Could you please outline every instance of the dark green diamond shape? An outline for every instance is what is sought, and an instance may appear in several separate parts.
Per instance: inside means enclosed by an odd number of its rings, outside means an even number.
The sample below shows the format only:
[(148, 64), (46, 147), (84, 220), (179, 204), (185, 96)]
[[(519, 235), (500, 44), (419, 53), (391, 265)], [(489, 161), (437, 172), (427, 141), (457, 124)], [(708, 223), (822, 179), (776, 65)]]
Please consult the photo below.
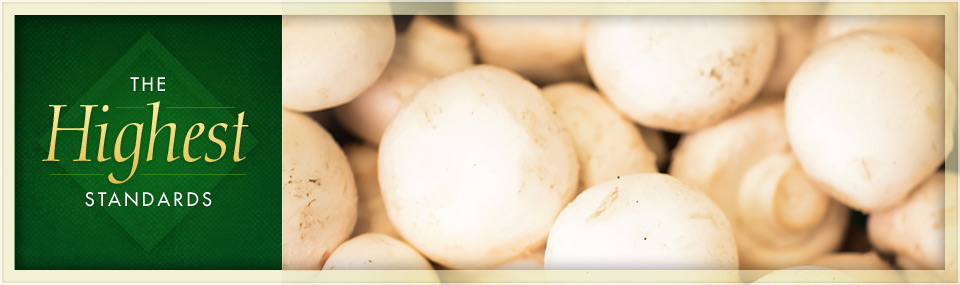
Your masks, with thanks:
[[(147, 32), (76, 102), (51, 102), (50, 104), (69, 105), (61, 110), (60, 127), (73, 128), (82, 127), (84, 119), (84, 109), (79, 105), (98, 105), (92, 111), (86, 149), (88, 161), (77, 161), (82, 139), (81, 133), (76, 131), (62, 131), (58, 133), (56, 155), (60, 165), (71, 178), (59, 177), (65, 179), (74, 179), (86, 191), (93, 192), (96, 203), (100, 202), (99, 192), (110, 194), (117, 193), (122, 203), (125, 199), (124, 194), (150, 192), (157, 201), (163, 193), (173, 204), (174, 192), (183, 193), (182, 202), (187, 204), (187, 191), (201, 195), (208, 191), (215, 208), (217, 195), (231, 195), (222, 189), (214, 189), (222, 179), (248, 179), (245, 173), (230, 173), (237, 164), (233, 161), (236, 133), (237, 116), (244, 109), (237, 106), (225, 106), (198, 81), (156, 38)], [(153, 206), (108, 206), (102, 208), (146, 251), (150, 251), (170, 233), (194, 207), (179, 207), (157, 206), (155, 200)], [(135, 174), (125, 183), (115, 184), (108, 181), (107, 174), (112, 173), (121, 181), (129, 174), (133, 158), (122, 163), (114, 160), (97, 162), (101, 130), (95, 125), (107, 123), (107, 134), (104, 138), (103, 156), (114, 158), (114, 148), (118, 132), (128, 123), (143, 123), (138, 162)], [(170, 135), (169, 128), (159, 132), (156, 139), (152, 161), (147, 161), (153, 107), (146, 105), (158, 101), (161, 107), (157, 122), (158, 128), (167, 123), (176, 123), (173, 155), (178, 159), (167, 162)], [(166, 77), (165, 92), (149, 92), (133, 91), (132, 77)], [(196, 123), (204, 123), (204, 131), (190, 143), (190, 154), (201, 159), (191, 163), (184, 160), (183, 143), (186, 131)], [(245, 119), (244, 124), (249, 126), (242, 133), (238, 156), (243, 157), (258, 143), (252, 132), (246, 131), (257, 124)], [(216, 162), (204, 162), (205, 153), (215, 159), (221, 152), (220, 146), (208, 138), (209, 128), (219, 123), (227, 123), (228, 129), (217, 127), (215, 135), (227, 145), (224, 155)], [(136, 145), (135, 127), (130, 127), (121, 142), (121, 155), (130, 155)], [(48, 150), (51, 137), (48, 133), (38, 141), (45, 155)], [(103, 112), (102, 105), (109, 105), (108, 111)], [(77, 206), (84, 207), (83, 200)]]

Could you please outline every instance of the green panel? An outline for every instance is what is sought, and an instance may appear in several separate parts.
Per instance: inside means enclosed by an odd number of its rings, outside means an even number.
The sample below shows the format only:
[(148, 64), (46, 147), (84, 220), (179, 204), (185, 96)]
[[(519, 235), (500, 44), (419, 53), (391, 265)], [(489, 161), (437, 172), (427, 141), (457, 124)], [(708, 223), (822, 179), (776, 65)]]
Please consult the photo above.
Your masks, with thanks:
[[(273, 181), (280, 176), (280, 82), (281, 38), (279, 16), (16, 16), (15, 23), (15, 168), (15, 269), (280, 269), (281, 241), (280, 218), (281, 202), (279, 185)], [(58, 130), (53, 161), (43, 161), (48, 158), (56, 106), (61, 104), (58, 123), (59, 128), (83, 128), (88, 104), (90, 116), (85, 149), (81, 131)], [(144, 90), (129, 77), (152, 77), (154, 91)], [(154, 115), (156, 111), (158, 132), (149, 158)], [(170, 128), (159, 129), (167, 123), (176, 124), (172, 145)], [(165, 77), (164, 92), (157, 92), (159, 77)], [(188, 153), (183, 148), (190, 128), (192, 132)], [(86, 150), (86, 161), (79, 161), (81, 149)], [(188, 163), (186, 154), (196, 160)]]

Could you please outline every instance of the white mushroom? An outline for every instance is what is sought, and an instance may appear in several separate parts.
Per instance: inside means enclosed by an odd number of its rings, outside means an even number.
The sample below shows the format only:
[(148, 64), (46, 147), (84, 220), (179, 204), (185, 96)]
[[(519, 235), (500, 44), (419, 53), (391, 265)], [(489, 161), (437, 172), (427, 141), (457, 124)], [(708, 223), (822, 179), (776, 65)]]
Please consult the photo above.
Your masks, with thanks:
[(576, 190), (579, 170), (573, 145), (562, 124), (536, 86), (512, 72), (494, 66), (480, 65), (445, 77), (426, 85), (406, 108), (402, 109), (385, 133), (380, 146), (379, 175), (382, 193), (390, 219), (404, 238), (432, 260), (446, 267), (478, 269), (488, 268), (504, 263), (522, 253), (542, 245), (556, 216), (565, 204), (571, 200)]
[[(943, 16), (931, 15), (827, 15), (822, 17), (816, 26), (813, 39), (815, 48), (821, 47), (835, 39), (848, 34), (860, 31), (874, 31), (894, 34), (905, 38), (911, 41), (931, 59), (938, 65), (942, 67), (944, 63), (944, 46), (945, 25)], [(837, 7), (831, 4), (826, 7), (825, 13), (832, 13)]]
[[(634, 174), (594, 186), (584, 191), (562, 211), (551, 230), (545, 255), (545, 269), (672, 269), (726, 269), (738, 269), (738, 257), (732, 229), (727, 219), (719, 208), (705, 194), (665, 174)], [(731, 280), (737, 280), (736, 271), (731, 271)]]
[(406, 244), (389, 236), (377, 233), (367, 233), (355, 237), (341, 244), (333, 253), (324, 265), (323, 270), (433, 270), (428, 260), (413, 248)]
[(390, 221), (385, 208), (379, 185), (377, 173), (377, 157), (378, 153), (376, 148), (367, 145), (349, 144), (344, 147), (344, 151), (346, 155), (355, 179), (358, 196), (358, 208), (357, 221), (352, 236), (356, 236), (360, 234), (372, 232), (384, 234), (393, 237), (399, 237), (399, 235)]
[(454, 72), (462, 70), (473, 65), (474, 58), (469, 37), (465, 34), (450, 28), (433, 17), (420, 15), (414, 17), (405, 34), (399, 37), (397, 43), (398, 55), (402, 57), (404, 63), (433, 76), (444, 76)]
[(945, 262), (945, 243), (944, 239), (945, 207), (945, 175), (942, 171), (928, 178), (909, 195), (897, 205), (871, 214), (868, 218), (868, 231), (871, 243), (879, 250), (883, 252), (891, 252), (897, 254), (897, 263), (905, 269), (943, 269)]
[(343, 104), (357, 96), (375, 81), (388, 63), (394, 47), (395, 33), (392, 18), (388, 16), (294, 16), (284, 15), (282, 19), (282, 104), (284, 108), (303, 112), (320, 110)]
[(433, 78), (430, 75), (393, 60), (376, 82), (355, 99), (344, 105), (333, 109), (333, 113), (344, 128), (365, 141), (372, 144), (378, 144), (386, 128), (400, 109), (409, 102), (419, 89)]
[(614, 179), (619, 176), (657, 171), (655, 154), (648, 148), (637, 127), (608, 104), (596, 91), (580, 83), (560, 83), (543, 88), (543, 95), (551, 104), (572, 138), (580, 166), (580, 177), (583, 189)]
[(626, 115), (645, 126), (677, 132), (693, 131), (718, 122), (749, 102), (755, 97), (769, 73), (776, 47), (776, 29), (767, 16), (605, 16), (590, 19), (585, 38), (585, 53), (591, 75), (599, 89)]
[(811, 28), (816, 22), (819, 16), (799, 15), (781, 15), (772, 17), (778, 31), (776, 56), (768, 78), (760, 92), (761, 96), (766, 96), (782, 98), (785, 94), (788, 83), (804, 60), (812, 51), (812, 45), (813, 29)]
[(803, 172), (793, 155), (788, 153), (772, 155), (756, 163), (744, 174), (738, 195), (737, 211), (734, 224), (742, 269), (776, 269), (807, 264), (812, 259), (838, 249), (843, 239), (848, 222), (849, 211), (820, 190)]
[(461, 25), (474, 39), (478, 54), (482, 62), (500, 66), (514, 71), (539, 84), (547, 84), (564, 81), (588, 81), (589, 77), (583, 57), (583, 31), (586, 17), (582, 16), (540, 16), (486, 15), (462, 15), (457, 18)]
[(318, 124), (305, 115), (283, 110), (282, 112), (282, 269), (319, 269), (332, 251), (350, 235), (356, 221), (357, 213), (357, 193), (353, 177), (345, 155), (330, 135)]
[(786, 101), (786, 120), (790, 143), (805, 172), (812, 178), (822, 183), (832, 196), (850, 207), (869, 212), (892, 206), (905, 197), (910, 190), (935, 171), (944, 160), (944, 72), (910, 42), (898, 36), (873, 32), (859, 32), (836, 39), (815, 52), (800, 68), (790, 84)]

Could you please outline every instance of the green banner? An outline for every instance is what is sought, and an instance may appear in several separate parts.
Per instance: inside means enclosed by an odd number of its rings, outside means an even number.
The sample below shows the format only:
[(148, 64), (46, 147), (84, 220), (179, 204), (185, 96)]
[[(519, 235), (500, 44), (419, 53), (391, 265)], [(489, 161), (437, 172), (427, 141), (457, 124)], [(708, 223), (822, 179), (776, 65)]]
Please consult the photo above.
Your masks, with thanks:
[(275, 180), (280, 174), (280, 130), (281, 50), (280, 16), (15, 16), (15, 269), (280, 269), (281, 247), (281, 195)]

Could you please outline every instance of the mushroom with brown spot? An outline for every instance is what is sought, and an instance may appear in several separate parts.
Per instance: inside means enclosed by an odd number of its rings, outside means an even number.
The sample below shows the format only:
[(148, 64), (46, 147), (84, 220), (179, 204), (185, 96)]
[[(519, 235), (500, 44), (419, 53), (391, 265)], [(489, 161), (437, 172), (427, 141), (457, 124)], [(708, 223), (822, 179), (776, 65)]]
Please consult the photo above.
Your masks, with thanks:
[(357, 215), (357, 193), (353, 176), (345, 155), (330, 135), (317, 123), (305, 115), (281, 109), (282, 115), (282, 179), (288, 183), (282, 183), (282, 269), (319, 269), (333, 250), (342, 242), (348, 238), (355, 224)]
[(717, 123), (751, 101), (758, 93), (770, 70), (776, 46), (776, 28), (767, 16), (605, 16), (590, 18), (585, 35), (585, 54), (590, 73), (599, 90), (623, 113), (644, 126), (676, 132), (693, 131)]

